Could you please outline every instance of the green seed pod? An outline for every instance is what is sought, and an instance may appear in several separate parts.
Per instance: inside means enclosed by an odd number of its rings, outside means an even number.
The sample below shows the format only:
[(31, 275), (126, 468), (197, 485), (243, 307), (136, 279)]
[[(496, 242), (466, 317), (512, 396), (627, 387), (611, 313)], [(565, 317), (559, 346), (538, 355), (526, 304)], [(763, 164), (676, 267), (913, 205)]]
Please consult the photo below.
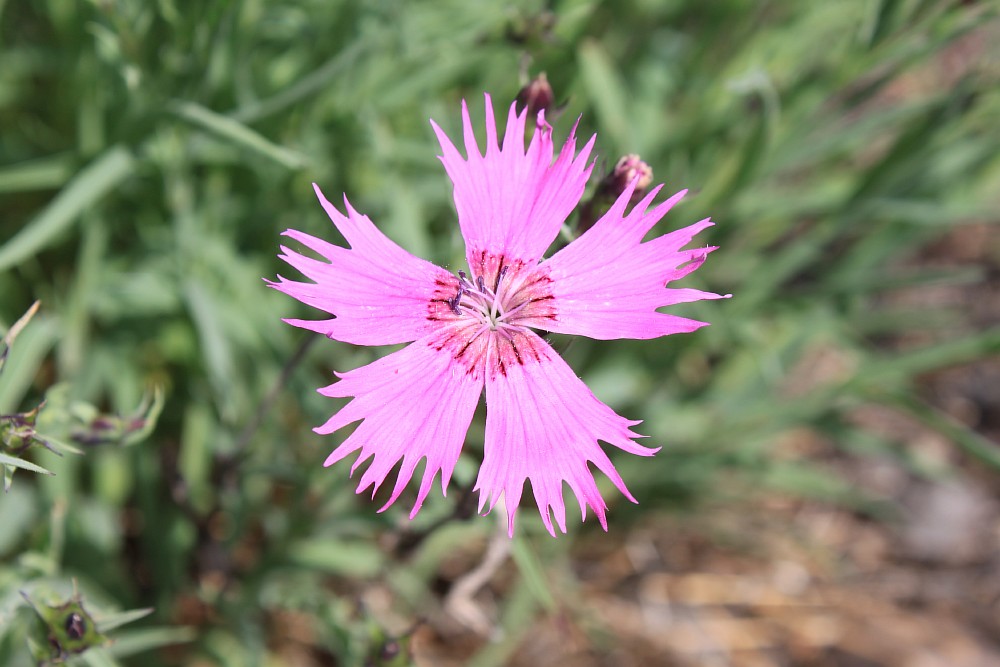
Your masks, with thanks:
[(415, 625), (401, 635), (397, 636), (390, 635), (379, 625), (371, 619), (368, 623), (369, 647), (364, 664), (365, 667), (406, 667), (414, 663), (409, 639), (418, 626)]
[(105, 645), (108, 641), (106, 636), (99, 632), (95, 621), (82, 605), (82, 601), (78, 595), (63, 603), (55, 606), (37, 604), (22, 592), (24, 598), (37, 614), (38, 622), (28, 641), (33, 656), (41, 667), (62, 664), (73, 656), (78, 655), (91, 648)]

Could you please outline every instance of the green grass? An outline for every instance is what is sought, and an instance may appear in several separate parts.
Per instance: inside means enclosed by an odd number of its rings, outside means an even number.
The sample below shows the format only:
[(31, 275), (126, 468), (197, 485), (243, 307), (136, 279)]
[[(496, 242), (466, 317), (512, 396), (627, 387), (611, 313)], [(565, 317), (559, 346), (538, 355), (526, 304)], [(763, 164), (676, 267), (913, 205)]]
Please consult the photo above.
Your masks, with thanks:
[[(597, 2), (507, 3), (97, 1), (0, 4), (0, 332), (39, 299), (42, 309), (17, 340), (0, 381), (0, 415), (28, 411), (57, 383), (65, 398), (47, 408), (57, 423), (74, 403), (130, 415), (152, 387), (162, 387), (166, 401), (153, 434), (136, 446), (101, 445), (59, 458), (36, 447), (27, 457), (55, 476), (18, 472), (0, 506), (0, 663), (30, 664), (22, 636), (30, 618), (17, 590), (67, 597), (74, 577), (89, 609), (106, 613), (151, 606), (153, 615), (112, 633), (112, 648), (84, 653), (86, 664), (189, 664), (198, 657), (227, 666), (275, 664), (268, 635), (279, 613), (302, 612), (319, 648), (337, 664), (361, 664), (383, 634), (355, 600), (369, 582), (384, 581), (398, 600), (397, 614), (415, 621), (429, 603), (442, 554), (493, 531), (492, 519), (447, 523), (402, 558), (384, 545), (405, 521), (405, 501), (384, 514), (354, 491), (344, 463), (326, 471), (320, 463), (340, 439), (311, 433), (337, 407), (314, 388), (382, 353), (309, 337), (279, 320), (309, 313), (262, 282), (285, 269), (276, 258), (280, 231), (292, 227), (331, 238), (331, 226), (311, 193), (315, 180), (334, 201), (340, 191), (406, 249), (448, 267), (460, 267), (462, 246), (429, 117), (455, 136), (463, 97), (481, 125), (484, 90), (503, 108), (520, 89), (519, 66), (546, 72), (566, 110), (553, 124), (562, 138), (579, 116), (581, 135), (598, 134), (599, 171), (625, 153), (639, 153), (670, 192), (687, 186), (693, 193), (660, 224), (675, 228), (709, 215), (719, 223), (699, 241), (722, 246), (686, 284), (734, 294), (734, 299), (674, 309), (714, 324), (694, 334), (641, 342), (574, 341), (562, 350), (577, 373), (620, 414), (643, 419), (642, 431), (665, 450), (650, 462), (614, 457), (640, 506), (612, 501), (610, 540), (621, 540), (633, 523), (665, 512), (694, 512), (763, 488), (867, 507), (850, 486), (813, 461), (777, 459), (774, 444), (791, 429), (812, 428), (856, 455), (906, 457), (905, 445), (868, 433), (849, 418), (856, 406), (874, 403), (915, 415), (985, 467), (1000, 468), (996, 445), (927, 407), (914, 388), (921, 374), (997, 354), (1000, 331), (978, 328), (962, 311), (882, 306), (891, 291), (984, 280), (977, 267), (927, 268), (906, 263), (918, 250), (967, 223), (995, 222), (1000, 171), (1000, 55), (990, 42), (960, 66), (953, 59), (984, 24), (997, 24), (988, 3), (910, 2)], [(533, 617), (566, 602), (552, 577), (570, 577), (575, 537), (598, 529), (573, 525), (570, 536), (550, 541), (526, 505), (513, 560), (520, 574), (500, 603), (508, 639), (483, 649), (475, 665), (501, 664)], [(845, 370), (790, 392), (789, 375), (820, 350), (838, 356)], [(425, 529), (453, 513), (461, 488), (444, 499), (433, 493), (413, 527)], [(460, 488), (473, 480), (483, 421), (478, 417), (454, 478)], [(920, 333), (914, 349), (886, 343)], [(159, 653), (148, 649), (179, 641), (182, 647)]]

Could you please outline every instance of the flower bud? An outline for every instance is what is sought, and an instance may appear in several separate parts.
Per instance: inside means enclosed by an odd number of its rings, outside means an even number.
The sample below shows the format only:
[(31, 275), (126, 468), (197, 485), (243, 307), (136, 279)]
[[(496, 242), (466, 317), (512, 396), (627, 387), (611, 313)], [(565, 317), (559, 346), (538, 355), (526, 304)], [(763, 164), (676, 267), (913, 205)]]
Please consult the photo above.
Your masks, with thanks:
[(631, 200), (633, 204), (641, 199), (652, 182), (653, 173), (652, 168), (635, 154), (628, 154), (619, 159), (612, 172), (606, 179), (610, 194), (616, 199), (632, 182), (638, 178)]
[(40, 405), (27, 412), (8, 415), (0, 415), (0, 451), (16, 456), (21, 454), (33, 445), (38, 444), (58, 454), (59, 452), (55, 449), (43, 438), (39, 436), (36, 430), (36, 424), (39, 413), (44, 406), (44, 400)]
[(149, 394), (144, 396), (141, 403), (131, 415), (106, 414), (98, 412), (96, 408), (88, 404), (79, 403), (74, 406), (74, 423), (70, 433), (70, 439), (79, 445), (92, 446), (115, 444), (123, 446), (130, 446), (146, 438), (155, 426), (163, 404), (162, 390), (155, 388), (151, 399)]
[(635, 180), (635, 187), (630, 198), (629, 205), (633, 205), (643, 197), (652, 182), (653, 174), (652, 168), (636, 154), (629, 154), (620, 158), (611, 172), (601, 180), (592, 198), (583, 205), (579, 215), (578, 226), (581, 233), (590, 228), (600, 217), (602, 217)]
[(94, 647), (104, 646), (107, 642), (107, 637), (98, 630), (97, 624), (93, 618), (84, 608), (80, 597), (77, 593), (70, 599), (54, 606), (34, 602), (31, 598), (22, 592), (24, 598), (36, 613), (37, 617), (36, 627), (29, 641), (30, 650), (39, 664), (59, 664)]
[(526, 107), (529, 120), (536, 118), (539, 111), (549, 111), (554, 102), (554, 93), (543, 71), (521, 89), (517, 96), (517, 102), (519, 110)]

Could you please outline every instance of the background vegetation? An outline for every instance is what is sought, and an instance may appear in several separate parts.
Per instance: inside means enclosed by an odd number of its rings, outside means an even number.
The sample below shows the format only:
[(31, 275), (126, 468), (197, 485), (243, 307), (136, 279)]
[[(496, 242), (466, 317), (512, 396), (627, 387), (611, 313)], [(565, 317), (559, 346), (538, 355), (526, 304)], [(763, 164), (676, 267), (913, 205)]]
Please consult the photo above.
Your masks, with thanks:
[[(662, 223), (672, 229), (710, 214), (718, 224), (703, 239), (722, 248), (686, 284), (734, 294), (734, 299), (675, 309), (714, 323), (695, 334), (645, 342), (558, 341), (565, 357), (597, 394), (622, 414), (643, 419), (644, 432), (665, 449), (651, 461), (614, 458), (640, 505), (613, 501), (608, 536), (590, 523), (552, 541), (526, 507), (509, 564), (493, 582), (486, 612), (503, 634), (461, 640), (460, 659), (476, 666), (512, 662), (539, 620), (561, 617), (587, 628), (590, 657), (626, 665), (621, 640), (579, 610), (589, 555), (621, 547), (635, 532), (703, 522), (721, 507), (766, 513), (754, 500), (775, 496), (833, 503), (863, 517), (892, 520), (892, 500), (860, 488), (838, 461), (891, 461), (917, 477), (953, 475), (955, 466), (970, 466), (995, 488), (1000, 449), (988, 436), (999, 407), (988, 392), (963, 397), (965, 410), (925, 389), (928, 374), (960, 365), (979, 365), (1000, 350), (997, 309), (1000, 75), (993, 3), (879, 0), (839, 2), (658, 0), (519, 2), (64, 0), (0, 3), (0, 333), (39, 299), (42, 307), (14, 343), (0, 379), (0, 415), (25, 414), (47, 398), (37, 432), (82, 453), (3, 450), (56, 473), (18, 472), (0, 504), (0, 664), (31, 665), (24, 636), (45, 637), (19, 591), (44, 604), (71, 598), (74, 578), (84, 605), (97, 618), (151, 606), (151, 615), (108, 634), (117, 641), (78, 658), (89, 665), (409, 664), (408, 633), (421, 619), (449, 645), (440, 605), (452, 586), (480, 560), (496, 521), (467, 515), (461, 493), (475, 478), (483, 415), (477, 417), (448, 499), (433, 495), (411, 526), (402, 501), (385, 514), (355, 490), (345, 465), (323, 470), (321, 462), (338, 441), (311, 433), (337, 406), (314, 392), (337, 370), (355, 368), (386, 352), (312, 338), (279, 318), (311, 315), (261, 280), (289, 270), (275, 259), (281, 230), (291, 227), (331, 239), (332, 228), (311, 193), (314, 180), (334, 199), (340, 191), (406, 249), (446, 266), (459, 267), (463, 249), (429, 117), (455, 136), (464, 98), (481, 124), (483, 91), (505, 107), (529, 76), (544, 70), (565, 110), (553, 123), (562, 137), (580, 116), (580, 134), (598, 133), (599, 173), (625, 153), (639, 153), (670, 192), (687, 186), (694, 193)], [(857, 417), (873, 406), (903, 416), (944, 437), (955, 457), (928, 461), (901, 432)], [(934, 252), (974, 231), (971, 254)], [(804, 433), (824, 444), (820, 450), (788, 444)], [(157, 390), (164, 399), (154, 429), (149, 408)]]

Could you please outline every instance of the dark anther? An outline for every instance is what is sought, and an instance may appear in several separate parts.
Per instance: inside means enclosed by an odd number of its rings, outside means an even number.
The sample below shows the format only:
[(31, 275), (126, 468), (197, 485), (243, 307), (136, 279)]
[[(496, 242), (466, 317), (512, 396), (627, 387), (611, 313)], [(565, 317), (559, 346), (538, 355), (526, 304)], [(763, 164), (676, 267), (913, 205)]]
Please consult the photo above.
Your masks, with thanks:
[(509, 266), (503, 265), (500, 269), (497, 276), (496, 281), (494, 288), (494, 293), (498, 292), (500, 283), (505, 276), (508, 270)]
[(461, 314), (459, 307), (461, 299), (465, 292), (465, 286), (460, 284), (458, 290), (458, 291), (453, 299), (447, 301), (453, 313), (457, 315)]
[(480, 291), (485, 293), (486, 289), (485, 291), (484, 281), (482, 276), (477, 276), (477, 284)]
[(65, 630), (69, 638), (73, 640), (79, 640), (86, 634), (86, 621), (79, 613), (73, 612), (67, 616), (65, 624)]

